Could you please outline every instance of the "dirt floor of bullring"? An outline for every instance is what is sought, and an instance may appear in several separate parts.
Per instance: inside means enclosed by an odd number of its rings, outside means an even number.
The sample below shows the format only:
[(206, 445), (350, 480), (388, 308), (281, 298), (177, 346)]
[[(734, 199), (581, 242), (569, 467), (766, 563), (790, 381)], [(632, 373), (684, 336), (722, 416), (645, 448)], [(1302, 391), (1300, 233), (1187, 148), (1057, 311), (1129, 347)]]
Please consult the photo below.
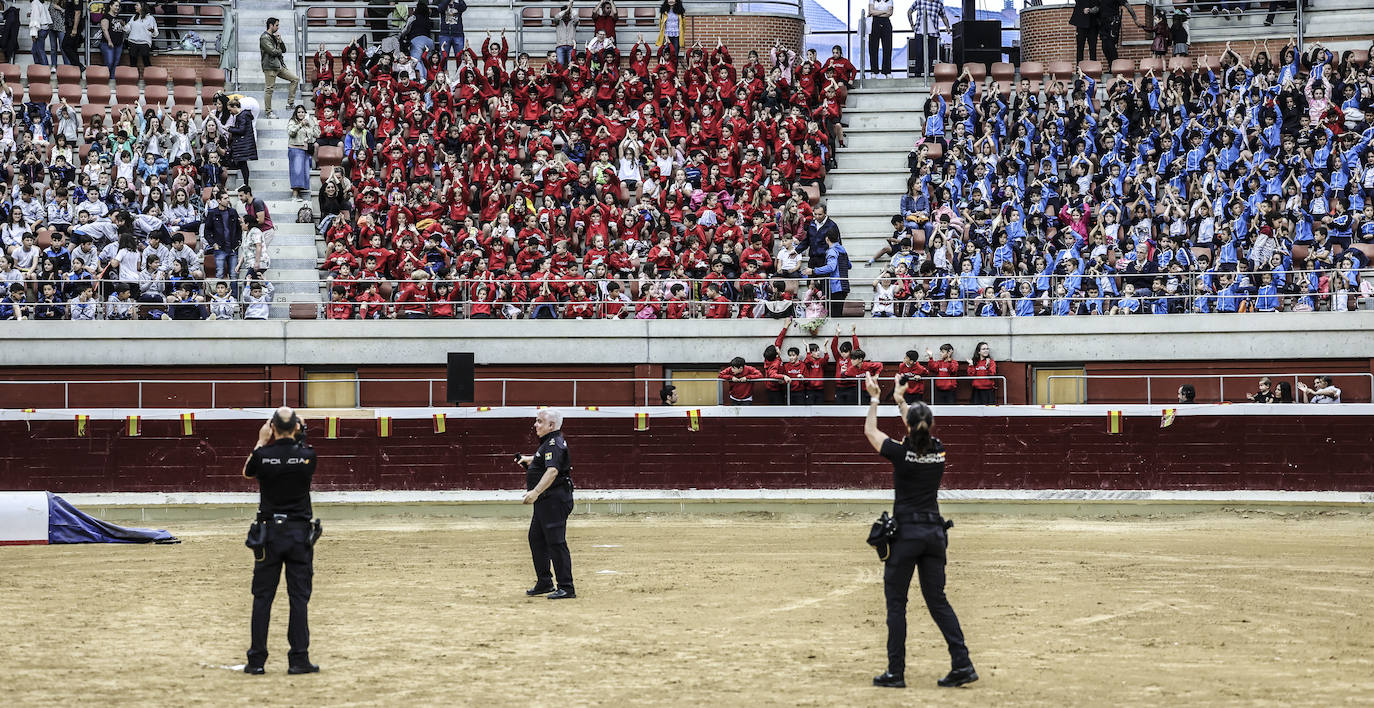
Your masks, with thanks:
[(370, 517), (328, 522), (317, 550), (311, 656), (324, 670), (318, 675), (286, 676), (285, 585), (276, 599), (267, 676), (238, 673), (248, 638), (250, 557), (241, 520), (172, 524), (179, 546), (65, 546), (0, 548), (4, 569), (0, 608), (9, 637), (0, 647), (0, 698), (8, 705), (68, 705), (78, 701), (114, 705), (884, 705), (1355, 704), (1374, 697), (1374, 616), (1368, 611), (1374, 579), (1374, 516), (1345, 511), (1318, 513), (1238, 512), (1102, 518), (963, 515), (951, 535), (948, 594), (962, 621), (981, 680), (965, 689), (938, 689), (934, 681), (950, 668), (943, 644), (913, 586), (906, 691), (871, 687), (885, 663), (881, 566), (864, 542), (868, 516), (795, 514), (574, 516), (569, 532), (580, 598), (562, 603), (524, 596), (532, 580), (524, 520)]

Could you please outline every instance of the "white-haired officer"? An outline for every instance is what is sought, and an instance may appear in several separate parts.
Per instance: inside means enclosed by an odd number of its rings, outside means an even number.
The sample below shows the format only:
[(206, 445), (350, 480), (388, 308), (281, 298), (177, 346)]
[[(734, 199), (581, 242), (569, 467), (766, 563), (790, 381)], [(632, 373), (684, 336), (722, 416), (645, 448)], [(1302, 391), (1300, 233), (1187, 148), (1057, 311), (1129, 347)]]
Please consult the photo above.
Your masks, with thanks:
[(257, 479), (260, 487), (260, 501), (256, 521), (250, 529), (247, 544), (253, 551), (255, 561), (252, 582), (253, 607), (251, 622), (251, 642), (244, 673), (262, 675), (268, 652), (266, 647), (271, 607), (284, 565), (290, 606), (287, 636), (290, 647), (288, 661), (290, 674), (316, 673), (320, 667), (308, 661), (309, 635), (307, 609), (312, 590), (313, 566), (313, 546), (320, 533), (319, 521), (312, 521), (310, 490), (316, 463), (316, 453), (305, 440), (305, 425), (291, 408), (282, 406), (261, 429), (255, 448), (246, 461), (243, 470), (244, 477)]
[(945, 453), (942, 443), (932, 436), (933, 416), (930, 408), (920, 401), (908, 406), (902, 396), (894, 396), (908, 433), (899, 444), (877, 429), (877, 410), (880, 391), (877, 379), (870, 373), (866, 378), (866, 387), (871, 397), (864, 432), (874, 449), (893, 464), (895, 497), (893, 513), (897, 526), (885, 563), (884, 580), (888, 633), (888, 671), (872, 680), (876, 686), (904, 688), (907, 595), (913, 574), (918, 574), (921, 592), (930, 614), (945, 638), (952, 661), (952, 671), (936, 683), (943, 687), (955, 687), (976, 681), (978, 677), (971, 661), (957, 617), (944, 593), (947, 540), (947, 524), (939, 513), (938, 492), (945, 465)]
[(576, 598), (572, 574), (570, 553), (566, 538), (567, 519), (574, 507), (570, 456), (567, 444), (561, 432), (562, 414), (553, 408), (537, 411), (533, 429), (540, 439), (540, 446), (533, 455), (517, 456), (517, 462), (526, 468), (527, 490), (522, 503), (534, 505), (528, 538), (536, 574), (536, 585), (525, 593), (530, 596), (546, 594), (550, 600)]

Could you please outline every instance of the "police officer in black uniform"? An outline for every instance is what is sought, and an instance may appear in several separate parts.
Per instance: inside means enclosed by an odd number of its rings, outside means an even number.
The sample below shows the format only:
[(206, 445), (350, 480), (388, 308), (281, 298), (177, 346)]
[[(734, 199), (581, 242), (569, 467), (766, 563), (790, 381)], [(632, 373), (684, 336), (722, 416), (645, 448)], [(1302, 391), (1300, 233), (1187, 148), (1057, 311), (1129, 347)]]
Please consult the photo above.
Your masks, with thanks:
[(244, 673), (262, 675), (268, 654), (266, 647), (271, 608), (284, 565), (290, 609), (287, 637), (290, 645), (288, 674), (318, 673), (319, 666), (309, 662), (309, 638), (307, 608), (312, 589), (313, 563), (313, 546), (319, 535), (319, 521), (312, 521), (310, 489), (316, 466), (316, 453), (305, 439), (305, 425), (290, 407), (278, 409), (260, 431), (256, 447), (244, 464), (244, 477), (257, 479), (260, 487), (260, 503), (255, 523), (250, 529), (247, 544), (253, 551), (255, 560), (252, 584), (253, 606), (251, 624), (251, 642)]
[(562, 415), (553, 408), (539, 410), (533, 427), (541, 442), (534, 455), (517, 456), (516, 461), (526, 469), (527, 491), (522, 503), (534, 505), (528, 538), (537, 579), (535, 586), (525, 592), (528, 596), (547, 595), (550, 600), (571, 599), (576, 597), (572, 574), (570, 553), (566, 538), (567, 519), (574, 507), (570, 456), (566, 442), (561, 432)]
[(907, 594), (913, 573), (918, 575), (921, 591), (930, 613), (945, 638), (952, 661), (952, 671), (936, 683), (943, 688), (960, 686), (978, 680), (958, 620), (944, 593), (948, 526), (939, 513), (937, 495), (945, 465), (945, 452), (941, 442), (931, 436), (933, 418), (930, 408), (920, 401), (908, 406), (902, 396), (894, 396), (909, 434), (900, 442), (894, 442), (877, 428), (877, 409), (880, 390), (877, 380), (870, 374), (865, 381), (871, 400), (865, 424), (865, 435), (876, 451), (893, 463), (895, 496), (893, 515), (898, 526), (885, 561), (884, 581), (888, 632), (888, 670), (873, 680), (875, 686), (899, 688), (904, 687)]

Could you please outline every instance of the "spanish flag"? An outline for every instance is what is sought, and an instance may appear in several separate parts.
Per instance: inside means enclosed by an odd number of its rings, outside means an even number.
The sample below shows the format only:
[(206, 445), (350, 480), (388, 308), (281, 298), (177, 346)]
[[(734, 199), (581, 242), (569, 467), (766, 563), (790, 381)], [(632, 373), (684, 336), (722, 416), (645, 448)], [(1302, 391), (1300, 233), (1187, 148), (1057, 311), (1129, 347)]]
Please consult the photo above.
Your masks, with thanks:
[(326, 417), (326, 439), (334, 440), (338, 438), (340, 422), (340, 417)]
[(1039, 406), (1042, 409), (1051, 410), (1056, 408), (1056, 404), (1043, 404)]
[(689, 431), (696, 432), (700, 430), (700, 409), (691, 409), (687, 411), (688, 427)]
[(446, 414), (440, 413), (433, 415), (433, 426), (435, 434), (442, 434), (446, 432)]
[(127, 435), (131, 437), (136, 437), (141, 435), (141, 416), (126, 416), (126, 427)]
[(635, 431), (640, 432), (647, 431), (649, 427), (649, 414), (645, 412), (635, 412)]
[(600, 411), (599, 406), (587, 406), (583, 409), (585, 410), (590, 411)]
[(75, 433), (77, 437), (89, 437), (89, 415), (79, 414), (75, 416)]
[(185, 436), (190, 436), (194, 434), (195, 417), (194, 413), (182, 413), (180, 417), (181, 421), (182, 434)]
[(488, 412), (493, 409), (489, 406), (478, 406), (476, 409), (477, 412)]
[(1118, 410), (1119, 411), (1109, 411), (1108, 416), (1108, 434), (1120, 434), (1122, 431), (1122, 426), (1123, 412)]
[(1175, 408), (1162, 409), (1162, 414), (1160, 424), (1160, 428), (1166, 428), (1170, 426), (1174, 423), (1177, 409)]
[(21, 412), (28, 413), (35, 413), (37, 409), (33, 408), (24, 408)]
[(377, 433), (379, 437), (390, 437), (392, 432), (392, 417), (377, 417)]

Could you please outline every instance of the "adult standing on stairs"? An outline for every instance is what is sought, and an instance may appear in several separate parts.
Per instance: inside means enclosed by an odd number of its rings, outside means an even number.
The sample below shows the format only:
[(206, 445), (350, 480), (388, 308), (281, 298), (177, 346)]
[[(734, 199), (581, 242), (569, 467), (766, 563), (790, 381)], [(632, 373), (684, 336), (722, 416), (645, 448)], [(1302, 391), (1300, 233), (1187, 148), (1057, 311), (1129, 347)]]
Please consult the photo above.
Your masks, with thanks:
[(940, 24), (946, 29), (952, 29), (942, 1), (943, 0), (914, 0), (907, 14), (914, 33), (919, 37), (917, 47), (920, 52), (918, 70), (918, 75), (931, 76), (938, 56)]
[(288, 67), (285, 61), (286, 45), (279, 33), (280, 21), (275, 17), (269, 17), (266, 22), (266, 30), (260, 37), (259, 45), (265, 82), (264, 97), (264, 118), (272, 119), (276, 117), (272, 110), (272, 101), (276, 82), (278, 77), (285, 79), (288, 83), (286, 104), (294, 104), (296, 92), (300, 79)]
[(869, 57), (868, 70), (870, 75), (881, 74), (891, 79), (893, 29), (891, 19), (894, 8), (894, 0), (869, 0), (868, 13), (871, 18), (868, 51)]

